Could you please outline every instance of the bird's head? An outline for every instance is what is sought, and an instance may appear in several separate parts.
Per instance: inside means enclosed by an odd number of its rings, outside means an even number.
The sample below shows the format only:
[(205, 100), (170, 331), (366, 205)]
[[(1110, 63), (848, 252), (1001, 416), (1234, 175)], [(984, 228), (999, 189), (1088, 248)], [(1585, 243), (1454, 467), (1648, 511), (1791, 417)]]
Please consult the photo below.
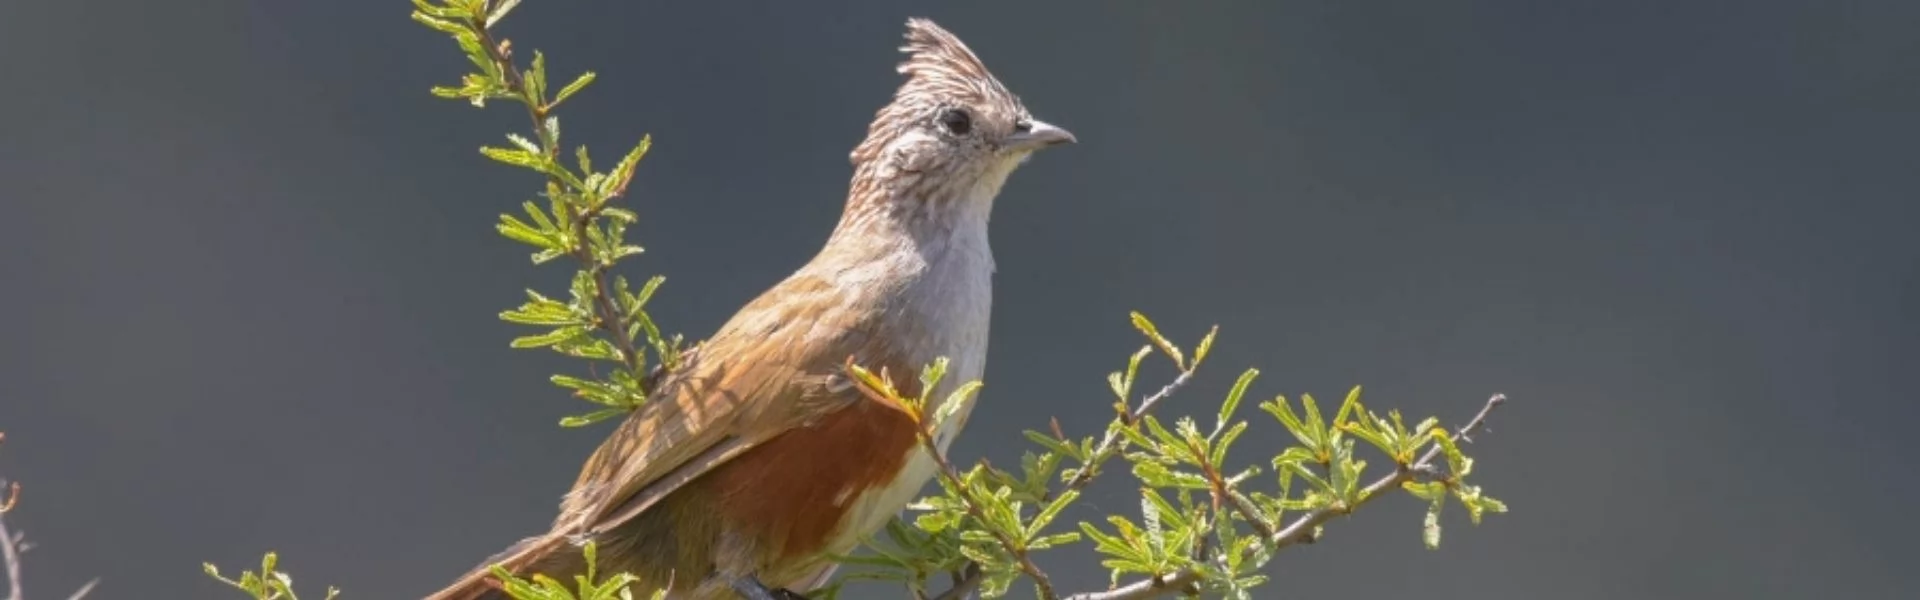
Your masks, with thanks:
[(909, 19), (902, 51), (909, 56), (897, 69), (907, 76), (890, 103), (878, 111), (865, 139), (849, 155), (855, 168), (854, 197), (914, 211), (958, 208), (986, 211), (1008, 176), (1038, 149), (1077, 141), (1069, 131), (1034, 118), (1018, 98), (999, 81), (960, 39), (927, 19)]

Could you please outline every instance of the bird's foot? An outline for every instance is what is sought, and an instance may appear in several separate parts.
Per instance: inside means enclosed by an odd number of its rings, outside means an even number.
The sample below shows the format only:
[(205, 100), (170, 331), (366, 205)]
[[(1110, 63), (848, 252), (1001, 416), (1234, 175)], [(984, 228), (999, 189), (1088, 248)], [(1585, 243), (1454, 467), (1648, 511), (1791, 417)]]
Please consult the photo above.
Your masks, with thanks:
[(745, 600), (808, 600), (804, 595), (782, 588), (769, 588), (756, 578), (749, 576), (737, 579), (732, 582), (731, 587)]

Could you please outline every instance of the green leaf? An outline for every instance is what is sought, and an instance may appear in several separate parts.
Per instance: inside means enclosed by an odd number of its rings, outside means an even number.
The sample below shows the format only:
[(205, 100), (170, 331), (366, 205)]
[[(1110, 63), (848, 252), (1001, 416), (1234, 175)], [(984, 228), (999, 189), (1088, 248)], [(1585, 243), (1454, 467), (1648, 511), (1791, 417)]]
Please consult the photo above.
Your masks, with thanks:
[(434, 4), (426, 0), (413, 0), (414, 5), (418, 11), (437, 17), (456, 18), (472, 18), (472, 14), (462, 6), (455, 4), (451, 4), (444, 6)]
[(664, 276), (654, 276), (649, 279), (634, 296), (629, 306), (627, 317), (631, 318), (638, 314), (649, 301), (656, 291), (664, 282)]
[(1027, 544), (1029, 549), (1038, 550), (1042, 550), (1054, 547), (1078, 542), (1081, 538), (1081, 534), (1077, 532), (1064, 532), (1061, 533), (1037, 537)]
[(960, 513), (949, 511), (937, 511), (923, 514), (916, 518), (915, 526), (929, 533), (937, 533), (946, 531), (960, 523)]
[(1334, 419), (1333, 424), (1336, 428), (1348, 422), (1351, 414), (1359, 407), (1364, 414), (1364, 409), (1360, 406), (1361, 386), (1356, 385), (1350, 391), (1338, 410)]
[(1175, 362), (1176, 366), (1183, 370), (1187, 369), (1185, 360), (1179, 349), (1158, 332), (1156, 326), (1146, 317), (1137, 311), (1130, 314), (1133, 325), (1164, 353)]
[(517, 348), (535, 348), (549, 346), (571, 339), (586, 335), (587, 329), (581, 326), (567, 326), (543, 334), (519, 337), (510, 342), (510, 347)]
[(1076, 455), (1079, 450), (1069, 443), (1039, 432), (1030, 430), (1026, 430), (1022, 433), (1031, 441), (1044, 447), (1053, 453), (1074, 458), (1080, 458)]
[(968, 400), (984, 385), (977, 380), (964, 383), (947, 396), (936, 412), (933, 423), (936, 427), (944, 423), (967, 406)]
[(1297, 463), (1302, 464), (1306, 463), (1317, 462), (1317, 460), (1313, 453), (1305, 448), (1297, 446), (1286, 448), (1280, 455), (1276, 456), (1272, 463), (1276, 469), (1281, 468), (1283, 464), (1290, 463)]
[[(557, 116), (550, 116), (542, 122), (542, 132), (548, 145), (556, 148), (560, 145), (561, 131)], [(556, 161), (551, 166), (558, 170), (564, 170), (564, 166)], [(576, 189), (580, 186), (575, 185)]]
[(1155, 462), (1143, 461), (1134, 463), (1133, 472), (1136, 477), (1149, 486), (1160, 488), (1170, 487), (1175, 488), (1204, 490), (1212, 488), (1210, 484), (1204, 477), (1196, 474), (1171, 470), (1165, 465)]
[[(623, 189), (631, 179), (638, 162), (644, 157), (651, 145), (651, 136), (643, 136), (642, 140), (625, 156), (616, 165), (610, 173), (607, 185)], [(599, 190), (603, 194), (611, 195), (616, 189), (611, 188)]]
[(1302, 393), (1301, 401), (1305, 414), (1304, 423), (1321, 443), (1322, 450), (1330, 452), (1334, 449), (1328, 439), (1327, 427), (1311, 394)]
[(490, 147), (481, 147), (480, 152), (487, 157), (500, 162), (512, 165), (525, 167), (544, 171), (544, 160), (542, 155), (524, 150)]
[(944, 356), (938, 356), (929, 364), (924, 367), (920, 375), (921, 391), (920, 401), (924, 402), (938, 384), (944, 377), (949, 364), (949, 359)]
[(1318, 436), (1303, 423), (1299, 417), (1292, 409), (1286, 398), (1282, 395), (1269, 402), (1260, 404), (1260, 408), (1275, 416), (1305, 447), (1317, 453), (1321, 446)]
[(486, 22), (486, 26), (490, 28), (503, 18), (520, 3), (521, 0), (497, 0), (494, 10), (488, 15)]
[(1194, 368), (1197, 368), (1204, 360), (1210, 352), (1216, 338), (1218, 327), (1217, 325), (1210, 328), (1208, 332), (1197, 345), (1194, 352), (1193, 361)]
[(553, 345), (554, 350), (570, 356), (597, 360), (620, 361), (624, 360), (624, 353), (607, 340), (592, 337), (588, 334), (562, 341)]
[(580, 316), (573, 313), (567, 306), (556, 303), (544, 304), (530, 302), (514, 310), (504, 311), (498, 315), (502, 320), (519, 324), (556, 326), (563, 325), (584, 325)]
[(551, 235), (557, 233), (560, 229), (549, 216), (547, 211), (541, 209), (534, 202), (527, 201), (522, 204), (523, 211), (527, 213), (539, 230), (544, 235)]
[(1364, 422), (1348, 423), (1342, 429), (1346, 432), (1368, 442), (1383, 452), (1395, 457), (1396, 461), (1400, 462), (1399, 446), (1380, 432), (1363, 424)]
[(1243, 373), (1234, 384), (1220, 409), (1215, 430), (1217, 432), (1226, 427), (1241, 401), (1244, 394), (1252, 382), (1259, 374), (1259, 370), (1250, 368)]
[(460, 24), (440, 17), (449, 15), (436, 15), (425, 12), (415, 12), (410, 15), (413, 20), (436, 30), (453, 35), (459, 35), (468, 33), (468, 28)]
[[(546, 73), (544, 55), (540, 50), (535, 50), (530, 69), (523, 73), (524, 92), (530, 104), (537, 106), (544, 102), (546, 89)], [(557, 135), (548, 140), (557, 143), (558, 139)]]
[(1024, 537), (1028, 539), (1035, 539), (1058, 515), (1062, 511), (1079, 497), (1079, 492), (1075, 490), (1067, 490), (1044, 506), (1035, 516), (1027, 526)]
[(1139, 365), (1143, 358), (1152, 351), (1151, 345), (1143, 347), (1130, 356), (1128, 365), (1124, 372), (1115, 371), (1108, 375), (1108, 381), (1111, 389), (1118, 399), (1116, 407), (1118, 413), (1124, 415), (1128, 413), (1131, 400), (1131, 392), (1138, 370)]
[(1143, 422), (1159, 443), (1153, 445), (1162, 452), (1172, 455), (1177, 452), (1179, 456), (1194, 458), (1188, 450), (1185, 441), (1163, 427), (1155, 416), (1149, 414), (1143, 418)]
[(536, 229), (508, 215), (502, 214), (496, 229), (502, 235), (510, 239), (545, 249), (559, 249), (563, 246), (556, 237)]
[(561, 427), (579, 427), (589, 425), (610, 418), (626, 414), (632, 410), (628, 408), (607, 408), (585, 414), (565, 417), (558, 422)]
[(1243, 421), (1236, 423), (1228, 428), (1213, 445), (1210, 456), (1208, 458), (1210, 464), (1217, 468), (1225, 463), (1227, 452), (1232, 443), (1247, 429), (1247, 423)]
[(1354, 443), (1351, 439), (1335, 446), (1330, 475), (1338, 497), (1349, 505), (1355, 505), (1363, 498), (1359, 497), (1361, 475), (1365, 466), (1365, 461), (1355, 459), (1353, 455)]
[(1450, 475), (1455, 478), (1464, 477), (1471, 471), (1471, 461), (1464, 455), (1448, 433), (1442, 430), (1433, 430), (1432, 439), (1441, 446), (1448, 463)]
[[(590, 71), (584, 73), (560, 90), (549, 106), (556, 106), (586, 87), (596, 79), (596, 74)], [(591, 172), (588, 161), (584, 158), (584, 146), (582, 150), (581, 168), (583, 172)]]
[(1429, 505), (1424, 517), (1422, 539), (1426, 548), (1435, 550), (1439, 547), (1441, 539), (1440, 511), (1444, 504), (1441, 499), (1437, 499)]
[(1402, 483), (1401, 487), (1413, 495), (1424, 500), (1432, 501), (1436, 499), (1444, 499), (1448, 490), (1444, 483), (1438, 482), (1416, 482), (1408, 481)]
[(1338, 493), (1332, 484), (1316, 475), (1299, 462), (1285, 462), (1275, 466), (1289, 471), (1295, 476), (1306, 480), (1321, 491), (1338, 497)]

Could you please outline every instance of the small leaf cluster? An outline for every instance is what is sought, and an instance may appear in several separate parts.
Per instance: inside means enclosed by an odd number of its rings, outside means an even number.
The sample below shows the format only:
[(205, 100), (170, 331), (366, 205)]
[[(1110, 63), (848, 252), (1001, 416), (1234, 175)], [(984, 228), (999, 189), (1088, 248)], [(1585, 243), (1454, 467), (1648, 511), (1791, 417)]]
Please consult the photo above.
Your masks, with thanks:
[(600, 407), (590, 413), (562, 418), (562, 426), (580, 426), (621, 415), (645, 403), (653, 375), (676, 368), (683, 352), (681, 337), (663, 335), (644, 308), (664, 279), (654, 276), (638, 286), (611, 272), (620, 260), (643, 252), (641, 247), (625, 242), (626, 231), (639, 217), (632, 211), (615, 205), (631, 183), (636, 168), (651, 146), (646, 136), (607, 171), (597, 171), (585, 145), (574, 150), (571, 162), (562, 159), (561, 129), (554, 109), (594, 81), (595, 73), (587, 72), (550, 94), (545, 56), (537, 50), (525, 70), (513, 65), (510, 43), (494, 40), (489, 29), (520, 3), (516, 0), (416, 0), (412, 19), (452, 37), (476, 70), (463, 76), (461, 85), (432, 88), (434, 96), (469, 100), (477, 108), (493, 98), (523, 105), (534, 127), (533, 138), (510, 133), (507, 147), (481, 147), (480, 152), (492, 160), (538, 172), (547, 180), (540, 200), (522, 202), (524, 217), (503, 213), (495, 229), (505, 238), (531, 246), (535, 265), (569, 256), (580, 265), (563, 300), (528, 289), (526, 303), (500, 314), (504, 321), (541, 328), (541, 332), (512, 339), (513, 348), (543, 348), (610, 367), (606, 375), (586, 378), (555, 374), (551, 382)]
[(1465, 477), (1472, 472), (1473, 459), (1461, 453), (1456, 441), (1446, 431), (1435, 431), (1431, 436), (1441, 450), (1448, 466), (1446, 473), (1429, 481), (1409, 481), (1401, 483), (1402, 489), (1430, 503), (1423, 522), (1423, 542), (1430, 548), (1437, 548), (1440, 542), (1441, 528), (1439, 524), (1440, 513), (1449, 494), (1468, 511), (1470, 522), (1478, 525), (1485, 513), (1507, 513), (1507, 507), (1503, 502), (1484, 494), (1479, 486), (1466, 484)]
[[(631, 586), (638, 578), (628, 573), (621, 573), (597, 581), (597, 545), (589, 540), (582, 548), (586, 566), (585, 573), (574, 577), (574, 587), (570, 589), (559, 581), (544, 574), (535, 574), (530, 579), (517, 576), (498, 565), (490, 567), (491, 573), (500, 581), (502, 590), (513, 600), (635, 600)], [(651, 595), (651, 600), (661, 600), (665, 595), (665, 589)]]
[[(250, 570), (243, 571), (237, 579), (228, 578), (221, 575), (216, 566), (211, 563), (203, 563), (203, 571), (213, 578), (243, 591), (256, 600), (299, 600), (294, 591), (291, 576), (277, 569), (278, 561), (277, 553), (267, 551), (262, 560), (258, 573)], [(328, 587), (325, 600), (332, 600), (340, 594), (336, 588)]]

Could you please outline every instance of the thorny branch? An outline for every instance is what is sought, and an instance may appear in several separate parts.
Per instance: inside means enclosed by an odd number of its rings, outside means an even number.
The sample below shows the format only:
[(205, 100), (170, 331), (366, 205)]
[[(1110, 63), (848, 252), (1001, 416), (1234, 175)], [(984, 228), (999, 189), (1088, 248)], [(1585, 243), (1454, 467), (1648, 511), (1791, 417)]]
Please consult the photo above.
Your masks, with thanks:
[[(1357, 502), (1350, 506), (1334, 506), (1318, 509), (1296, 519), (1283, 529), (1266, 538), (1272, 552), (1298, 543), (1311, 541), (1314, 529), (1337, 516), (1348, 513), (1386, 491), (1420, 475), (1434, 471), (1433, 460), (1441, 454), (1441, 448), (1436, 444), (1415, 463), (1398, 469), (1393, 473), (1373, 482), (1363, 489)], [(1065, 600), (1143, 600), (1180, 592), (1198, 581), (1200, 574), (1192, 569), (1173, 574), (1140, 581), (1107, 591), (1072, 595)], [(1491, 397), (1473, 419), (1459, 429), (1457, 437), (1464, 442), (1472, 443), (1471, 434), (1484, 428), (1487, 419), (1492, 411), (1506, 402), (1504, 394), (1496, 394)]]

